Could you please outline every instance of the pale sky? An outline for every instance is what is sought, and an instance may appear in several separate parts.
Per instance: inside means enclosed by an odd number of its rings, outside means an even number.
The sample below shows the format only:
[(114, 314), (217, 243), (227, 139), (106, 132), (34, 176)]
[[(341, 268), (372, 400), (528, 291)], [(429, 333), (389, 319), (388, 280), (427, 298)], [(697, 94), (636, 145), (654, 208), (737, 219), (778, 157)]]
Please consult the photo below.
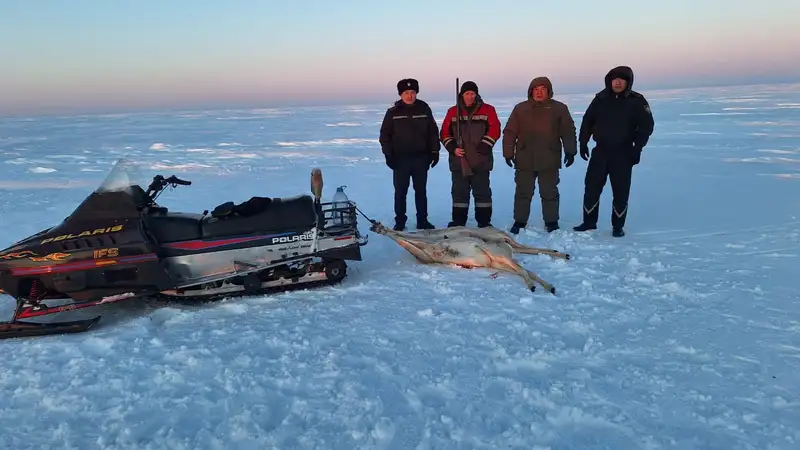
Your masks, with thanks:
[(117, 111), (166, 108), (266, 106), (294, 103), (395, 101), (397, 80), (409, 76), (421, 80), (420, 99), (452, 98), (455, 78), (477, 81), (483, 96), (522, 96), (531, 78), (549, 75), (557, 92), (591, 92), (601, 89), (604, 74), (614, 65), (629, 65), (634, 69), (637, 89), (763, 83), (800, 80), (800, 1), (764, 0), (758, 2), (699, 0), (616, 2), (580, 0), (540, 1), (384, 1), (152, 0), (3, 0), (0, 24), (0, 114), (27, 114), (69, 111)]

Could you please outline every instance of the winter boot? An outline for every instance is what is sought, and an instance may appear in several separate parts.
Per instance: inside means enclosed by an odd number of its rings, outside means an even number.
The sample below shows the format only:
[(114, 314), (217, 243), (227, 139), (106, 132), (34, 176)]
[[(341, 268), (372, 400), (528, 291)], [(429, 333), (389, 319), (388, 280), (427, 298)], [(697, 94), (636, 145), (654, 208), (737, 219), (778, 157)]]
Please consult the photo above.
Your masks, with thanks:
[(547, 232), (550, 233), (554, 231), (559, 229), (559, 225), (557, 221), (553, 222), (549, 222), (545, 223), (545, 227)]
[(614, 237), (621, 237), (625, 236), (625, 233), (623, 229), (624, 228), (618, 227), (617, 228), (613, 228), (612, 235)]
[(405, 228), (406, 224), (407, 223), (403, 220), (396, 219), (395, 224), (393, 228), (393, 230), (398, 231), (403, 231)]
[(526, 223), (518, 222), (514, 222), (514, 223), (509, 231), (513, 234), (518, 234), (520, 230), (520, 229), (525, 228), (527, 224)]
[(491, 226), (492, 208), (491, 206), (489, 207), (475, 207), (475, 217), (478, 227), (482, 228)]
[(435, 229), (435, 225), (431, 224), (427, 219), (417, 220), (417, 229), (419, 230), (428, 229), (426, 230)]
[(579, 225), (574, 227), (573, 226), (573, 230), (579, 232), (583, 232), (591, 230), (596, 230), (597, 228), (596, 224), (592, 224), (584, 222)]
[(458, 207), (452, 207), (452, 221), (448, 223), (448, 228), (460, 226), (465, 226), (468, 218), (468, 208)]

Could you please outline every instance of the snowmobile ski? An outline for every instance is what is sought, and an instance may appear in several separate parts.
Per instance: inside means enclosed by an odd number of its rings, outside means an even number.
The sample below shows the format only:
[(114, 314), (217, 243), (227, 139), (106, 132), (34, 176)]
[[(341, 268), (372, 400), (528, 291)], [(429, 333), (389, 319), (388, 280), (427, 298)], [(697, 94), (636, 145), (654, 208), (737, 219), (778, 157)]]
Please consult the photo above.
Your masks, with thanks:
[[(39, 301), (29, 302), (31, 301), (23, 302), (15, 314), (14, 319), (20, 319), (37, 317), (64, 312), (72, 311), (130, 299), (133, 297), (140, 297), (143, 295), (135, 295), (132, 293), (128, 293), (104, 297), (98, 300), (91, 300), (76, 302), (72, 302), (55, 306), (47, 306)], [(59, 299), (68, 301), (71, 299)], [(56, 299), (47, 299), (51, 301)]]
[(39, 323), (22, 321), (0, 322), (0, 339), (54, 335), (85, 332), (100, 320), (101, 316), (97, 316), (90, 319), (63, 322)]

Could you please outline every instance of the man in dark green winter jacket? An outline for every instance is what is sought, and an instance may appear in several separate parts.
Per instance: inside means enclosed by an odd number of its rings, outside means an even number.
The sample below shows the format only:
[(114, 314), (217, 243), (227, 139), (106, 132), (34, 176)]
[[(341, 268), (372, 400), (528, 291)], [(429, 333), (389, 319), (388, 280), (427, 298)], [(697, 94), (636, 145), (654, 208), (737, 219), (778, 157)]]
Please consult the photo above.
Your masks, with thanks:
[(553, 86), (547, 77), (537, 77), (530, 83), (527, 94), (527, 100), (515, 105), (503, 131), (503, 154), (507, 164), (516, 169), (515, 174), (514, 223), (510, 231), (515, 234), (527, 226), (536, 180), (538, 179), (543, 217), (547, 231), (551, 232), (558, 229), (560, 197), (558, 188), (562, 158), (562, 147), (565, 166), (569, 167), (573, 164), (577, 150), (576, 127), (566, 104), (553, 99)]

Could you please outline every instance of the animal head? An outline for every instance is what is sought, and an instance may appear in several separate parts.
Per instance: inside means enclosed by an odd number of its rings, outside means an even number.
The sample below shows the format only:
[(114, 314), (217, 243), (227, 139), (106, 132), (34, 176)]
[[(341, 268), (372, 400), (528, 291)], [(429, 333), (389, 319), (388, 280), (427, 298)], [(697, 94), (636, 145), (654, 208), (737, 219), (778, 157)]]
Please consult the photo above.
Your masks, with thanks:
[(370, 226), (370, 231), (380, 234), (386, 235), (389, 231), (383, 224), (378, 221), (373, 221)]

